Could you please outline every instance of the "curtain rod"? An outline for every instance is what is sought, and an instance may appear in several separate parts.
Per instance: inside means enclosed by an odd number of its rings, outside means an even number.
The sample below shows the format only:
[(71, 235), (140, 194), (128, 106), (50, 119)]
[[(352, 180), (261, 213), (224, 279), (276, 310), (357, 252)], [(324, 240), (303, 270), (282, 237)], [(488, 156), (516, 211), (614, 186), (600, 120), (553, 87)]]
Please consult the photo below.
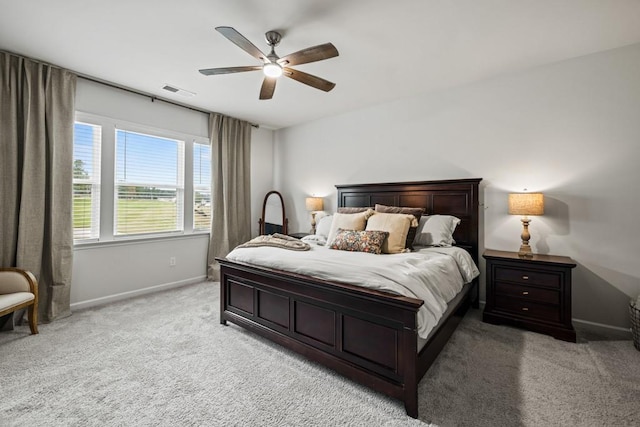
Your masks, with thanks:
[[(66, 69), (76, 75), (76, 76), (85, 80), (97, 83), (131, 93), (150, 98), (153, 103), (156, 100), (194, 111), (203, 113), (209, 115), (211, 111), (204, 110), (159, 97), (137, 90), (126, 87), (110, 82), (85, 75), (76, 71)], [(57, 65), (49, 63), (48, 62), (33, 58), (9, 51), (0, 49), (0, 52), (4, 52), (11, 55), (28, 59), (47, 66), (63, 69), (63, 68)], [(259, 128), (259, 124), (250, 123), (251, 127)]]
[[(159, 101), (194, 111), (206, 114), (212, 113), (209, 111), (190, 106), (180, 103), (159, 97), (137, 90), (106, 81), (105, 81), (74, 72), (79, 78), (96, 83), (131, 93), (149, 98), (152, 102)], [(259, 128), (259, 124), (250, 123), (251, 126), (255, 128)]]

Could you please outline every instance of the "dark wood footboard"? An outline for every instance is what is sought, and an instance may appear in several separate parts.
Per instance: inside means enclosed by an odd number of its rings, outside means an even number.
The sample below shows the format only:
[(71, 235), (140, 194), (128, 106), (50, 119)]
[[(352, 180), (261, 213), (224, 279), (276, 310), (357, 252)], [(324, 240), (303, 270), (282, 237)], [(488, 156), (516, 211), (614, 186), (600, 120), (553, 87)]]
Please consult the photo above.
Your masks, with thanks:
[(219, 259), (221, 266), (221, 302), (220, 320), (223, 324), (229, 321), (249, 329), (371, 388), (404, 401), (409, 415), (417, 418), (417, 349), (416, 314), (423, 301), (385, 293), (350, 285), (328, 282), (312, 278)]
[(334, 283), (286, 272), (218, 259), (221, 265), (220, 304), (220, 322), (225, 325), (227, 320), (261, 335), (368, 387), (403, 401), (408, 415), (418, 418), (418, 383), (444, 346), (471, 304), (473, 286), (468, 284), (450, 305), (449, 309), (419, 353), (417, 346), (417, 312), (423, 301), (341, 283)]

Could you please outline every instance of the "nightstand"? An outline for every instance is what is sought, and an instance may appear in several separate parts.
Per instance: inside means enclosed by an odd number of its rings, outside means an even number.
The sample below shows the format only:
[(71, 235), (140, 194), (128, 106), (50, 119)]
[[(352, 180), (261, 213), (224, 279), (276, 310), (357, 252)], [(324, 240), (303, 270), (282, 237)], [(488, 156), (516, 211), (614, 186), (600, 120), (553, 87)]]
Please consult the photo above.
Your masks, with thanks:
[(304, 232), (299, 232), (297, 233), (293, 233), (287, 234), (290, 236), (295, 238), (300, 239), (309, 235), (311, 234)]
[(536, 254), (527, 258), (520, 258), (516, 252), (486, 250), (483, 256), (486, 260), (486, 304), (483, 314), (483, 321), (488, 323), (513, 325), (549, 335), (565, 341), (576, 342), (576, 334), (571, 321), (571, 270), (577, 265), (570, 257)]

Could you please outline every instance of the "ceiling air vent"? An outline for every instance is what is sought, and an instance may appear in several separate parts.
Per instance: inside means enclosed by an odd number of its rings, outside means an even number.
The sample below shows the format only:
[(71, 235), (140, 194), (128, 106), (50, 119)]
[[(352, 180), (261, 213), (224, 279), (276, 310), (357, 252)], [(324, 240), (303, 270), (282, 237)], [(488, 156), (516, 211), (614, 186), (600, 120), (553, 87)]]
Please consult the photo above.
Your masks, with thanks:
[(196, 95), (194, 92), (192, 92), (173, 86), (166, 84), (162, 89), (182, 96), (187, 97), (192, 97)]

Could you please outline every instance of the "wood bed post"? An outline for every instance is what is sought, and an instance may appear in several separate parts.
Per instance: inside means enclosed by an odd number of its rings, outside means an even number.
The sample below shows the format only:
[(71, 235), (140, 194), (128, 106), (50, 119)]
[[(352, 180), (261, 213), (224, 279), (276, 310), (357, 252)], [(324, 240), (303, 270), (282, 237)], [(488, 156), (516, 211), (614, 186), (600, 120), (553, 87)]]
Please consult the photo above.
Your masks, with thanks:
[(473, 296), (471, 305), (473, 309), (478, 309), (480, 308), (479, 295), (479, 286), (480, 288), (479, 281), (479, 277), (478, 277), (473, 280), (474, 288)]
[(227, 322), (225, 318), (226, 309), (227, 293), (226, 276), (225, 272), (223, 268), (221, 268), (220, 275), (220, 280), (219, 284), (220, 288), (220, 318), (219, 320), (221, 325), (227, 325)]
[(418, 354), (417, 347), (417, 333), (415, 325), (413, 329), (405, 329), (403, 336), (404, 341), (402, 349), (405, 353), (403, 357), (404, 362), (404, 404), (407, 415), (413, 418), (418, 418), (418, 385), (420, 378), (417, 370), (418, 366), (417, 359)]

